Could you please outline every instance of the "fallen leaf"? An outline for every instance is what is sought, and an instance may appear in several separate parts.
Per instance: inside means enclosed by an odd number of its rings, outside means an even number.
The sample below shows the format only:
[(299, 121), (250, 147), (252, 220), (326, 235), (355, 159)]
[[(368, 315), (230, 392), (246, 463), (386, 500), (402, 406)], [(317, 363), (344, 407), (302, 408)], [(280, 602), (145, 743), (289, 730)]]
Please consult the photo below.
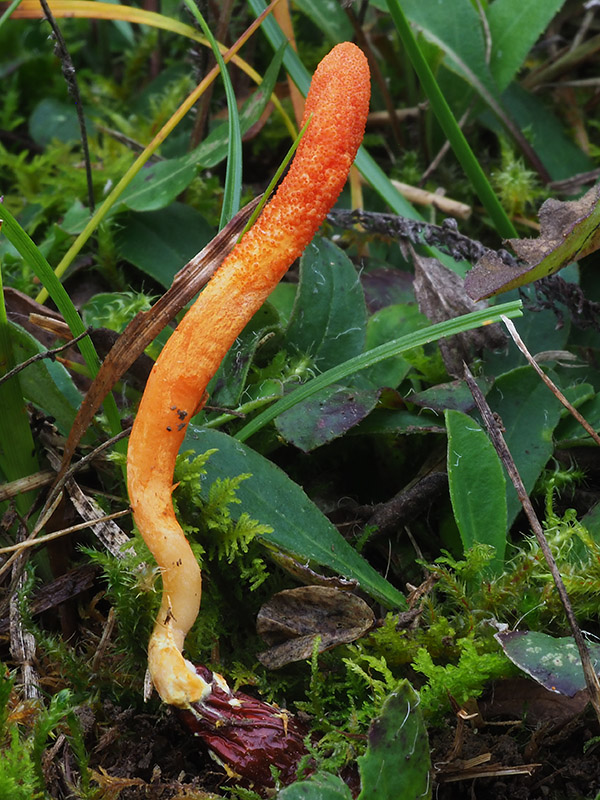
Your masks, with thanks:
[[(495, 638), (499, 642), (508, 658), (521, 669), (550, 691), (571, 697), (586, 687), (586, 683), (579, 653), (575, 640), (571, 637), (554, 638), (546, 634), (533, 631), (508, 631), (495, 634)], [(600, 645), (587, 642), (593, 667), (598, 672), (600, 665)]]
[(258, 654), (258, 658), (268, 669), (276, 669), (294, 661), (304, 660), (311, 657), (316, 636), (320, 636), (319, 653), (341, 644), (346, 644), (359, 638), (372, 628), (376, 618), (369, 606), (358, 596), (333, 588), (318, 586), (306, 586), (279, 592), (260, 608), (257, 620), (257, 631), (266, 643), (271, 645), (270, 649)]
[(541, 685), (525, 678), (511, 678), (496, 683), (489, 696), (478, 701), (479, 712), (485, 721), (501, 717), (518, 720), (525, 718), (528, 724), (537, 725), (543, 722), (550, 722), (555, 726), (565, 724), (583, 712), (589, 701), (588, 689), (583, 689), (571, 697), (557, 694), (548, 690)]
[[(420, 310), (434, 324), (486, 307), (486, 304), (476, 304), (466, 293), (462, 278), (451, 270), (441, 264), (437, 259), (422, 257), (413, 252), (415, 270), (414, 289)], [(502, 332), (498, 324), (483, 327), (440, 340), (439, 345), (448, 374), (455, 376), (463, 376), (462, 361), (470, 362), (474, 353), (479, 353), (483, 348), (497, 349), (504, 346), (506, 338)]]
[(494, 251), (488, 251), (465, 276), (465, 288), (470, 297), (477, 301), (530, 283), (553, 274), (572, 262), (585, 256), (600, 248), (600, 183), (591, 189), (579, 200), (565, 202), (552, 199), (545, 200), (539, 211), (540, 235), (537, 239), (506, 239), (523, 263), (514, 265)]

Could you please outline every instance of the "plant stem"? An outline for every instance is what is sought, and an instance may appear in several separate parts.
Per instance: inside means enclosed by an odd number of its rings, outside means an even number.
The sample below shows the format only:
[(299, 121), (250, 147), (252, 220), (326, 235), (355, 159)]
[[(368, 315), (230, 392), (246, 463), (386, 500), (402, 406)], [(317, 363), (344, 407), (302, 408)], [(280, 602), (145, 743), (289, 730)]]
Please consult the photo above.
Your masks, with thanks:
[(464, 369), (464, 377), (482, 417), (492, 442), (517, 492), (520, 501), (551, 573), (568, 622), (580, 655), (585, 679), (591, 702), (600, 723), (600, 682), (593, 667), (589, 651), (576, 619), (567, 591), (543, 530), (502, 433), (500, 426), (467, 365), (463, 363)]

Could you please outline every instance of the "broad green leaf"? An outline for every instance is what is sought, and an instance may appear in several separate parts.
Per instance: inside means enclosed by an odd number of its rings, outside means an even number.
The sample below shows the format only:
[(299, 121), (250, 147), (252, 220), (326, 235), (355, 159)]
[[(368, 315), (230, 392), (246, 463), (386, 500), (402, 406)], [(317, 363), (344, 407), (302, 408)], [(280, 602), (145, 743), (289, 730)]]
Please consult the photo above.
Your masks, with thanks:
[(280, 282), (269, 296), (269, 302), (278, 312), (281, 322), (287, 327), (292, 313), (297, 289), (297, 285), (289, 282)]
[[(29, 119), (29, 132), (33, 140), (43, 147), (55, 139), (65, 142), (80, 141), (81, 133), (76, 110), (73, 103), (62, 102), (54, 98), (45, 98), (36, 105)], [(86, 125), (88, 134), (92, 133), (94, 127), (92, 121), (86, 118)]]
[(319, 392), (314, 396), (279, 416), (276, 421), (276, 428), (283, 438), (303, 451), (308, 452), (341, 436), (368, 416), (377, 403), (379, 392), (376, 388), (361, 388), (335, 384)]
[(252, 360), (261, 339), (269, 332), (274, 330), (278, 327), (279, 319), (277, 313), (271, 304), (267, 301), (254, 316), (237, 338), (220, 365), (219, 369), (208, 385), (209, 404), (230, 408), (234, 408), (240, 401)]
[[(485, 42), (482, 22), (473, 3), (469, 0), (452, 0), (452, 9), (442, 8), (438, 0), (402, 0), (402, 9), (409, 20), (425, 37), (429, 41), (435, 44), (444, 52), (446, 65), (464, 79), (480, 93), (496, 94), (496, 88), (486, 61)], [(387, 3), (377, 3), (382, 7), (387, 10)]]
[(335, 44), (353, 39), (354, 33), (350, 22), (338, 0), (297, 0), (295, 5), (314, 22), (316, 26), (330, 43)]
[[(596, 162), (583, 152), (575, 143), (565, 128), (563, 123), (542, 98), (525, 90), (518, 84), (513, 82), (502, 94), (502, 103), (509, 116), (521, 130), (527, 132), (527, 139), (549, 173), (552, 179), (556, 181), (568, 178), (576, 173), (589, 171), (595, 168)], [(479, 118), (500, 136), (504, 133), (502, 124), (489, 113), (485, 113)]]
[(247, 513), (254, 519), (273, 528), (273, 532), (262, 537), (265, 545), (281, 549), (303, 559), (331, 569), (347, 578), (355, 578), (362, 589), (388, 608), (407, 608), (404, 596), (365, 561), (346, 541), (296, 483), (274, 464), (248, 447), (221, 432), (191, 426), (181, 449), (201, 454), (212, 448), (218, 449), (207, 462), (207, 476), (201, 487), (202, 497), (207, 498), (210, 485), (217, 479), (251, 473), (252, 477), (242, 482), (236, 492), (241, 504), (231, 513)]
[[(429, 322), (426, 316), (421, 314), (415, 302), (403, 304), (390, 305), (376, 312), (369, 318), (367, 325), (366, 350), (368, 350), (404, 335), (428, 326)], [(377, 387), (385, 387), (396, 388), (408, 373), (411, 367), (410, 363), (400, 355), (380, 363), (362, 372), (361, 376), (367, 378)]]
[(504, 90), (515, 76), (532, 47), (554, 16), (564, 4), (565, 0), (501, 0), (496, 0), (488, 7), (487, 16), (492, 45), (490, 68), (500, 91)]
[[(366, 309), (363, 291), (355, 267), (345, 254), (328, 240), (316, 238), (306, 250), (301, 260), (300, 280), (290, 321), (285, 337), (284, 348), (310, 358), (311, 367), (320, 372), (335, 366), (363, 352), (366, 335)], [(379, 388), (372, 384), (368, 376), (358, 373), (345, 383), (331, 386), (279, 416), (276, 422), (277, 431), (288, 441), (307, 452), (342, 435), (366, 416), (376, 405)]]
[(364, 297), (356, 269), (344, 252), (328, 240), (317, 237), (305, 250), (300, 263), (300, 280), (290, 321), (285, 337), (284, 345), (286, 349), (311, 357), (312, 365), (319, 371), (326, 370), (363, 351), (366, 337), (366, 309)]
[(214, 230), (196, 210), (183, 204), (176, 202), (158, 211), (132, 212), (120, 219), (121, 226), (116, 237), (120, 255), (167, 288), (171, 285), (175, 274), (213, 238)]
[[(475, 407), (475, 403), (468, 387), (464, 381), (456, 380), (450, 382), (433, 386), (421, 392), (408, 395), (406, 399), (411, 403), (425, 409), (441, 412), (450, 409), (467, 413)], [(483, 377), (476, 380), (484, 396), (488, 392), (494, 380)]]
[(507, 507), (506, 502), (506, 484), (501, 463), (492, 444), (483, 430), (471, 417), (459, 411), (447, 410), (445, 415), (448, 438), (447, 464), (450, 495), (455, 519), (465, 551), (477, 544), (486, 544), (495, 547), (495, 556), (489, 567), (494, 572), (502, 572), (506, 542)]
[(161, 209), (173, 202), (187, 187), (196, 175), (197, 169), (197, 157), (194, 152), (181, 157), (160, 161), (140, 171), (129, 184), (120, 197), (116, 208), (123, 206), (135, 211), (149, 211)]
[[(487, 396), (488, 402), (493, 411), (499, 415), (505, 429), (504, 438), (518, 469), (527, 492), (531, 492), (539, 475), (553, 453), (553, 432), (559, 420), (562, 406), (530, 366), (515, 369), (499, 377)], [(506, 480), (507, 510), (507, 524), (510, 528), (521, 508), (516, 492), (511, 482)]]
[(395, 691), (386, 699), (380, 716), (371, 723), (366, 753), (358, 758), (362, 787), (358, 800), (426, 800), (431, 797), (431, 782), (430, 775), (431, 765), (427, 732), (419, 703), (419, 698), (407, 680), (403, 680)]
[(434, 433), (441, 434), (445, 433), (445, 427), (442, 423), (442, 417), (424, 413), (418, 414), (403, 410), (392, 410), (376, 409), (351, 432), (355, 434), (379, 435), (396, 434)]
[[(550, 691), (571, 697), (586, 687), (584, 675), (578, 648), (573, 637), (555, 638), (539, 632), (531, 631), (508, 631), (495, 634), (495, 637), (501, 645), (508, 658), (522, 670)], [(592, 664), (596, 672), (600, 674), (600, 644), (588, 643)]]
[[(568, 412), (561, 421), (556, 430), (556, 440), (563, 445), (586, 442), (591, 443), (589, 435), (576, 419)], [(596, 430), (600, 430), (600, 395), (596, 394), (591, 398), (578, 407), (578, 410), (590, 425)], [(568, 399), (573, 403), (573, 398), (569, 395)], [(580, 390), (587, 385), (588, 384), (582, 384)], [(577, 406), (577, 402), (572, 404)]]
[[(0, 384), (0, 470), (5, 479), (10, 481), (25, 477), (38, 471), (39, 467), (19, 375)], [(13, 352), (11, 332), (11, 324), (7, 321), (2, 290), (2, 282), (0, 278), (0, 375), (4, 375), (13, 368), (16, 362)], [(26, 514), (35, 498), (34, 493), (20, 494), (16, 497), (16, 507), (20, 514)]]
[[(47, 358), (31, 364), (19, 373), (19, 381), (24, 397), (53, 419), (60, 433), (67, 435), (70, 430), (77, 411), (82, 401), (82, 397), (68, 372), (59, 362)], [(16, 361), (21, 363), (32, 356), (44, 351), (44, 347), (24, 329), (17, 325), (10, 323), (10, 336)]]
[(279, 792), (276, 796), (277, 800), (352, 800), (352, 794), (349, 788), (341, 778), (329, 773), (316, 773), (305, 780), (296, 782)]

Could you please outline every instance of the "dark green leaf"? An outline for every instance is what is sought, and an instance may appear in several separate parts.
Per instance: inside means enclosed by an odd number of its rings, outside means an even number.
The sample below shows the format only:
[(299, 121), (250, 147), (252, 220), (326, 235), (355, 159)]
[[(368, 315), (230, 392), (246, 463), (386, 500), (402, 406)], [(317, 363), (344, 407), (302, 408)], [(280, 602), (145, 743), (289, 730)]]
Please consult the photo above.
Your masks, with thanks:
[(352, 800), (352, 795), (348, 786), (338, 777), (332, 774), (326, 773), (317, 773), (306, 780), (297, 782), (280, 791), (277, 795), (277, 800)]
[(445, 415), (448, 437), (448, 449), (447, 464), (450, 495), (455, 519), (465, 551), (479, 543), (494, 546), (496, 555), (490, 564), (490, 569), (496, 573), (502, 571), (506, 544), (506, 523), (507, 519), (506, 484), (501, 463), (492, 444), (485, 433), (471, 417), (456, 410), (446, 410)]
[(371, 725), (366, 753), (358, 759), (362, 788), (358, 800), (426, 800), (431, 797), (430, 761), (428, 737), (419, 703), (419, 697), (408, 682), (403, 680), (396, 691), (386, 699), (381, 714)]
[(565, 0), (501, 0), (493, 0), (487, 11), (487, 16), (492, 44), (490, 68), (500, 91), (506, 88), (518, 71), (532, 47), (557, 12), (563, 5)]
[[(586, 683), (579, 653), (575, 640), (571, 637), (555, 638), (545, 634), (533, 631), (509, 631), (495, 634), (508, 658), (521, 669), (550, 691), (571, 697), (586, 687)], [(600, 645), (588, 643), (592, 664), (596, 672), (600, 672)]]
[(135, 265), (166, 288), (170, 286), (176, 273), (213, 238), (214, 230), (196, 210), (177, 202), (161, 210), (139, 213), (133, 212), (120, 218), (121, 228), (118, 233), (117, 242), (121, 256)]
[[(0, 384), (0, 471), (6, 480), (11, 481), (25, 477), (38, 471), (39, 467), (22, 388), (18, 375)], [(13, 353), (11, 330), (12, 326), (6, 320), (3, 295), (0, 294), (0, 375), (8, 372), (16, 363)], [(21, 514), (25, 514), (36, 497), (30, 492), (19, 494), (16, 499), (16, 507)]]
[[(418, 393), (407, 395), (406, 400), (410, 403), (426, 409), (431, 409), (438, 412), (442, 412), (449, 408), (466, 413), (472, 410), (475, 406), (472, 395), (465, 382), (461, 380), (456, 380), (451, 382), (437, 385)], [(484, 395), (488, 392), (492, 384), (492, 379), (480, 378), (477, 382)]]
[(412, 24), (421, 31), (427, 40), (437, 45), (445, 53), (445, 62), (449, 68), (456, 72), (478, 91), (483, 87), (493, 95), (497, 91), (487, 63), (483, 27), (475, 6), (470, 0), (453, 0), (451, 13), (446, 13), (436, 0), (403, 0), (402, 9)]
[(191, 153), (182, 157), (161, 161), (141, 170), (132, 180), (119, 198), (118, 206), (123, 206), (135, 211), (150, 211), (164, 208), (175, 200), (188, 186), (196, 175), (197, 169), (197, 158), (195, 153)]
[[(33, 363), (19, 373), (19, 380), (24, 397), (51, 417), (62, 434), (67, 435), (71, 427), (78, 409), (82, 401), (82, 397), (65, 368), (59, 363), (48, 358)], [(10, 335), (16, 360), (19, 363), (45, 350), (41, 344), (25, 330), (18, 325), (10, 324)]]
[(284, 344), (287, 349), (310, 357), (315, 368), (321, 372), (363, 351), (366, 333), (366, 309), (363, 292), (354, 265), (341, 250), (328, 240), (316, 237), (302, 255), (300, 270), (300, 282)]
[[(284, 345), (288, 350), (310, 358), (311, 365), (321, 372), (363, 352), (366, 334), (366, 309), (363, 291), (353, 264), (343, 252), (328, 240), (316, 238), (305, 252), (301, 260), (300, 281)], [(367, 415), (376, 404), (378, 392), (367, 376), (360, 373), (344, 384), (331, 386), (279, 416), (275, 423), (279, 433), (288, 441), (307, 452), (341, 435)]]
[[(29, 131), (32, 138), (38, 145), (45, 146), (54, 139), (64, 142), (75, 142), (80, 141), (81, 133), (76, 110), (73, 103), (65, 103), (53, 98), (45, 98), (39, 102), (33, 111), (29, 120)], [(93, 123), (86, 118), (86, 125), (88, 134), (92, 133), (94, 128)]]
[(390, 410), (376, 409), (351, 432), (358, 434), (385, 434), (446, 433), (441, 416), (435, 417), (431, 414), (423, 413), (418, 414), (404, 410)]
[(354, 33), (349, 20), (338, 0), (298, 0), (295, 5), (312, 20), (330, 43), (335, 44), (340, 42), (352, 40)]
[[(586, 440), (591, 443), (589, 435), (576, 419), (568, 412), (561, 421), (556, 430), (556, 436), (557, 442), (566, 443), (582, 442)], [(600, 395), (596, 394), (578, 407), (578, 410), (589, 424), (596, 430), (600, 430)], [(580, 391), (590, 385), (582, 384)], [(574, 398), (567, 397), (572, 403)], [(577, 407), (577, 403), (573, 404)]]
[[(429, 320), (419, 310), (415, 303), (408, 303), (388, 306), (376, 312), (370, 318), (367, 325), (366, 351), (370, 349), (409, 333), (427, 327)], [(397, 356), (363, 371), (361, 376), (366, 378), (376, 386), (396, 388), (409, 372), (411, 365), (404, 357)]]
[(232, 510), (233, 514), (246, 512), (254, 519), (273, 528), (273, 532), (262, 537), (266, 547), (272, 546), (290, 553), (301, 559), (325, 566), (346, 577), (356, 579), (364, 591), (389, 608), (406, 608), (406, 602), (403, 595), (370, 566), (348, 543), (306, 495), (301, 488), (273, 463), (236, 440), (220, 432), (191, 426), (182, 447), (200, 455), (213, 447), (218, 451), (211, 456), (207, 465), (207, 477), (201, 487), (202, 497), (207, 498), (210, 486), (216, 478), (233, 477), (251, 472), (252, 477), (242, 482), (236, 492), (241, 504)]
[(277, 430), (285, 440), (302, 450), (308, 452), (344, 434), (367, 416), (376, 405), (380, 390), (373, 388), (362, 389), (334, 384), (301, 404), (280, 415), (276, 421)]
[[(562, 406), (530, 366), (518, 368), (499, 377), (487, 397), (488, 402), (493, 411), (499, 414), (505, 429), (504, 438), (518, 469), (527, 492), (531, 491), (540, 473), (552, 455), (553, 449), (552, 434), (559, 420)], [(507, 523), (510, 528), (521, 507), (516, 491), (508, 479), (506, 485), (508, 514)]]

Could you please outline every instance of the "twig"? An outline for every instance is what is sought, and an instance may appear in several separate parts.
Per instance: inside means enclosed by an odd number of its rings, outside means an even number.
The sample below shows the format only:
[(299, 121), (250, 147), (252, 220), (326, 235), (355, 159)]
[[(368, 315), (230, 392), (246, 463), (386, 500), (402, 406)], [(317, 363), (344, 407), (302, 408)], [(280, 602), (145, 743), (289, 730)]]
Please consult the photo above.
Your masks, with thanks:
[(80, 129), (81, 139), (86, 172), (88, 195), (88, 204), (91, 212), (95, 212), (95, 205), (93, 193), (93, 186), (91, 165), (86, 125), (83, 110), (75, 69), (64, 39), (46, 0), (39, 0), (47, 20), (52, 28), (56, 41), (56, 52), (61, 60), (63, 75), (67, 84), (69, 93), (73, 98)]
[(28, 539), (0, 549), (0, 554), (19, 552), (61, 537), (68, 534), (91, 527), (97, 524), (112, 520), (130, 514), (130, 509), (124, 509), (98, 518), (79, 523), (64, 529), (33, 539)]
[(600, 446), (600, 437), (588, 422), (568, 400), (560, 390), (541, 368), (532, 356), (517, 331), (512, 321), (502, 315), (501, 318), (518, 348), (543, 381), (549, 388), (555, 396), (572, 415), (593, 439)]
[(471, 206), (438, 193), (433, 192), (392, 179), (391, 180), (392, 185), (407, 199), (414, 204), (432, 206), (445, 214), (463, 219), (467, 219), (471, 214), (472, 210)]
[(131, 431), (131, 426), (102, 443), (92, 451), (70, 466), (57, 480), (53, 486), (40, 513), (39, 520), (34, 529), (31, 536), (36, 536), (39, 531), (47, 521), (47, 511), (61, 492), (63, 487), (66, 482), (75, 472), (79, 470), (95, 458), (102, 452), (129, 435)]
[(499, 424), (467, 365), (463, 361), (464, 377), (482, 417), (492, 442), (515, 488), (526, 515), (550, 570), (581, 658), (584, 675), (591, 702), (600, 723), (600, 682), (592, 664), (587, 645), (579, 627), (559, 570), (514, 461), (502, 434)]
[(0, 485), (0, 503), (5, 501), (20, 494), (35, 490), (52, 483), (56, 477), (56, 473), (51, 470), (43, 470), (9, 482), (4, 484)]
[[(442, 249), (458, 262), (464, 259), (475, 262), (491, 251), (479, 242), (459, 232), (455, 219), (447, 219), (439, 226), (397, 215), (365, 211), (359, 208), (352, 211), (337, 209), (329, 213), (328, 219), (332, 224), (345, 228), (350, 228), (359, 223), (366, 231), (394, 238), (404, 239), (418, 245), (425, 243)], [(518, 266), (516, 258), (504, 250), (494, 251), (508, 266)]]
[(85, 332), (72, 339), (66, 343), (55, 348), (38, 353), (26, 360), (16, 366), (0, 378), (0, 385), (13, 377), (28, 366), (41, 360), (48, 358), (55, 361), (55, 356), (59, 353), (67, 349), (72, 345), (90, 334), (91, 328), (88, 328)]

